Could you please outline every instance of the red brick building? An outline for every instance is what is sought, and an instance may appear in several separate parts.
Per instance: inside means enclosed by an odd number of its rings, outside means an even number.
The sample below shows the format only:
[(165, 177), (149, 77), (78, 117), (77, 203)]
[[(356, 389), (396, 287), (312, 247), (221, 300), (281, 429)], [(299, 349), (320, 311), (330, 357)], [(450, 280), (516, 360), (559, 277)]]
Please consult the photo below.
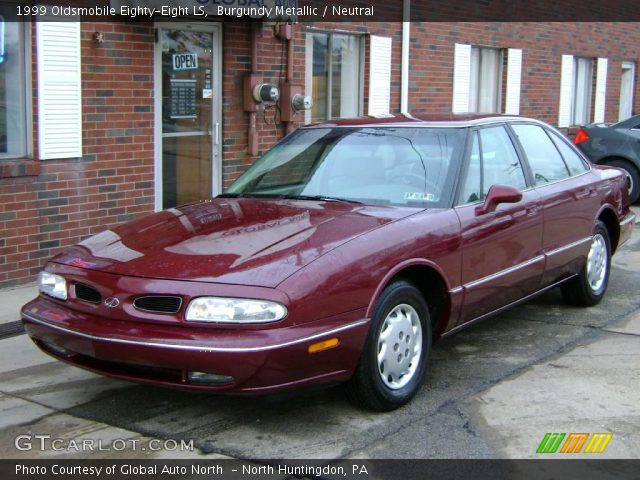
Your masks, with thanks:
[[(283, 137), (289, 130), (310, 121), (370, 114), (469, 111), (491, 111), (536, 117), (562, 127), (594, 121), (615, 121), (640, 111), (637, 70), (640, 53), (640, 23), (492, 23), (410, 22), (297, 23), (293, 27), (272, 21), (248, 22), (223, 20), (200, 22), (186, 19), (172, 22), (135, 22), (96, 21), (36, 23), (5, 22), (0, 78), (0, 210), (0, 288), (31, 281), (47, 259), (66, 246), (142, 214), (218, 194), (262, 152)], [(256, 82), (280, 86), (283, 94), (277, 103), (257, 103), (250, 97)], [(311, 110), (294, 111), (290, 106), (292, 92), (310, 95), (315, 103)]]

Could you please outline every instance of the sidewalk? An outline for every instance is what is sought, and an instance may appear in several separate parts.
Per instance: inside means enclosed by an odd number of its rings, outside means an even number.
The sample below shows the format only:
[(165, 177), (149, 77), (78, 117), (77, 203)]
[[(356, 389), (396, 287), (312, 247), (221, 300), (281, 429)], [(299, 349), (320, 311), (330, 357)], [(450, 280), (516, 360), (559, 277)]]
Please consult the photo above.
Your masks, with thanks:
[(29, 284), (23, 285), (6, 289), (0, 289), (0, 304), (2, 307), (0, 310), (0, 325), (20, 320), (20, 310), (23, 305), (37, 296), (38, 292), (37, 286), (34, 282)]
[[(602, 329), (602, 333), (592, 340), (578, 345), (572, 350), (534, 366), (520, 375), (491, 387), (470, 400), (470, 409), (473, 413), (474, 422), (486, 438), (490, 439), (500, 458), (540, 458), (535, 448), (547, 432), (612, 432), (613, 438), (605, 453), (597, 458), (623, 458), (632, 459), (640, 457), (640, 415), (637, 407), (640, 403), (640, 313), (636, 313), (622, 321)], [(558, 454), (548, 456), (554, 458), (564, 457)]]

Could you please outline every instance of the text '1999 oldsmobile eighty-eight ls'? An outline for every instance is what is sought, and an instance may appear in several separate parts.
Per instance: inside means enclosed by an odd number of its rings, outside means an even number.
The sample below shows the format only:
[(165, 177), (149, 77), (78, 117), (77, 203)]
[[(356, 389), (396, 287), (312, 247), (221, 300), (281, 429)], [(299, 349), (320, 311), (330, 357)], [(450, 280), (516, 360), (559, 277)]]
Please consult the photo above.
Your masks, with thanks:
[(538, 121), (514, 116), (448, 116), (418, 118), (405, 116), (337, 121), (298, 129), (261, 157), (222, 196), (162, 211), (93, 236), (53, 257), (39, 277), (40, 296), (23, 307), (22, 316), (27, 332), (41, 349), (60, 360), (112, 377), (179, 388), (217, 392), (263, 393), (328, 382), (345, 382), (350, 399), (373, 410), (391, 410), (409, 401), (423, 382), (432, 342), (558, 285), (569, 303), (586, 306), (600, 302), (607, 287), (612, 253), (630, 236), (635, 216), (630, 212), (625, 175), (617, 168), (594, 166), (556, 130)]

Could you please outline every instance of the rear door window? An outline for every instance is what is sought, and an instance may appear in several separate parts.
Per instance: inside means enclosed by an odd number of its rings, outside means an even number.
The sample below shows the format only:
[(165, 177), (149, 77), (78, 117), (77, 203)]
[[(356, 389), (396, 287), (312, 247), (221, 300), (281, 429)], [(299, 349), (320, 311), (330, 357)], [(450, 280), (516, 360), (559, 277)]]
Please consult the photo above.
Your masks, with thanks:
[(511, 126), (516, 134), (525, 154), (532, 171), (536, 185), (542, 185), (569, 177), (569, 170), (558, 150), (543, 128), (537, 125), (527, 124), (512, 124)]

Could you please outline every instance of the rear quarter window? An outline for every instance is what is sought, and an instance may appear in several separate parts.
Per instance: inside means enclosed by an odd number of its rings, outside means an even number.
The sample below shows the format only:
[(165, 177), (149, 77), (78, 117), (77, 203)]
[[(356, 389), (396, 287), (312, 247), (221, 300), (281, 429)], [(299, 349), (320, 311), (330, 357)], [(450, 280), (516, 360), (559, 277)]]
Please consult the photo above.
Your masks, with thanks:
[(552, 131), (548, 131), (548, 132), (554, 143), (560, 152), (572, 176), (582, 173), (588, 170), (588, 167), (582, 159), (559, 135)]

